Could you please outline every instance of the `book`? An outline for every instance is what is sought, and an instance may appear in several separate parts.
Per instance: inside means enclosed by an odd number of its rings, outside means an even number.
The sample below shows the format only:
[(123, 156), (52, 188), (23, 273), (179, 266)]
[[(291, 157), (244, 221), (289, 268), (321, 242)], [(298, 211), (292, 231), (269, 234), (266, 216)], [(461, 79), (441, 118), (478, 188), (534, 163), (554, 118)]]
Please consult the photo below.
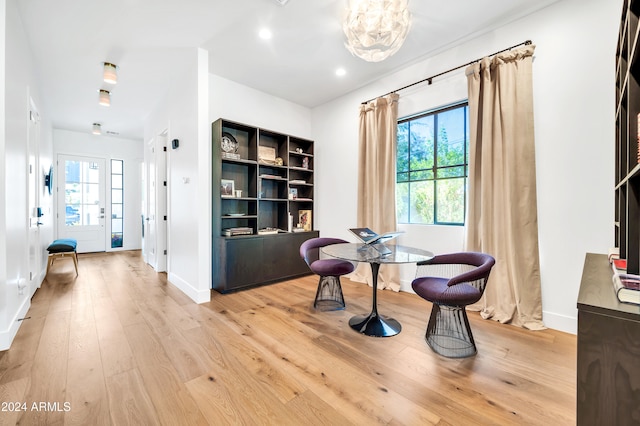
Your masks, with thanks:
[(626, 271), (627, 266), (626, 259), (613, 259), (613, 264), (615, 267), (617, 269), (621, 271)]
[(382, 244), (396, 237), (405, 232), (399, 231), (388, 232), (380, 235), (368, 228), (352, 228), (348, 230), (361, 241), (365, 244)]
[(298, 221), (298, 226), (302, 228), (306, 231), (311, 231), (312, 229), (312, 210), (299, 210), (298, 215), (299, 223)]
[(613, 283), (617, 298), (620, 302), (633, 304), (640, 305), (640, 280), (627, 280), (622, 278), (625, 274), (620, 274), (614, 273), (613, 278)]

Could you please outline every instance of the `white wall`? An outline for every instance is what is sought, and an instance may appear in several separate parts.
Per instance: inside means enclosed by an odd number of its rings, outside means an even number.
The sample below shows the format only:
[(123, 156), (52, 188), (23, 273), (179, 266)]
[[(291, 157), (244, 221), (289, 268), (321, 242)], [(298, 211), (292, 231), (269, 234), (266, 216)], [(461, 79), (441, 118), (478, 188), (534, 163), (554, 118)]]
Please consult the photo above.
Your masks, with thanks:
[(164, 99), (150, 115), (145, 122), (145, 143), (167, 129), (168, 133), (167, 140), (179, 139), (180, 145), (178, 149), (168, 149), (167, 161), (168, 167), (168, 207), (167, 238), (168, 247), (167, 270), (168, 280), (199, 304), (210, 300), (211, 271), (210, 190), (210, 175), (207, 170), (210, 156), (210, 124), (206, 117), (208, 105), (207, 54), (201, 49), (186, 49), (183, 60), (179, 62), (182, 69)]
[[(70, 155), (87, 156), (105, 159), (107, 183), (111, 181), (111, 159), (124, 160), (124, 177), (123, 248), (110, 249), (111, 236), (109, 214), (107, 216), (105, 227), (107, 246), (108, 251), (141, 249), (141, 179), (140, 170), (143, 159), (143, 148), (141, 140), (126, 139), (58, 129), (53, 130), (53, 161), (57, 161), (58, 155)], [(107, 205), (110, 205), (111, 199), (110, 187), (108, 183), (106, 197)], [(58, 236), (57, 223), (54, 227), (55, 235)]]
[(307, 108), (291, 102), (225, 79), (214, 74), (210, 74), (209, 82), (210, 88), (210, 118), (211, 122), (221, 118), (302, 138), (311, 138), (311, 110)]
[[(4, 29), (0, 33), (1, 56), (0, 69), (1, 93), (0, 120), (0, 162), (4, 165), (0, 178), (0, 279), (0, 350), (8, 349), (21, 323), (17, 320), (25, 315), (30, 305), (29, 291), (19, 292), (18, 285), (19, 280), (28, 280), (28, 187), (28, 155), (27, 151), (29, 100), (30, 96), (38, 107), (42, 105), (37, 86), (37, 80), (28, 43), (17, 8), (15, 0), (0, 1), (0, 26)], [(51, 155), (51, 128), (44, 112), (40, 111), (41, 120), (35, 173), (41, 174), (35, 178), (43, 180), (44, 170), (49, 168)], [(43, 278), (46, 261), (46, 247), (52, 236), (52, 224), (44, 217), (45, 224), (39, 229), (41, 242), (40, 249), (42, 262), (37, 275), (39, 280)], [(43, 187), (39, 197), (40, 205), (46, 212), (52, 201)]]
[[(544, 321), (548, 327), (576, 333), (576, 303), (585, 252), (605, 252), (613, 243), (613, 211), (614, 57), (622, 0), (563, 0), (538, 12), (418, 63), (353, 93), (312, 110), (312, 137), (316, 142), (316, 166), (319, 172), (316, 179), (318, 228), (325, 234), (349, 238), (345, 230), (356, 223), (358, 124), (358, 109), (360, 102), (529, 39), (537, 46), (533, 66), (540, 251)], [(420, 112), (432, 106), (459, 100), (460, 73), (455, 73), (432, 84), (400, 93), (400, 115)], [(418, 232), (414, 226), (409, 230), (412, 235), (401, 236), (400, 241), (439, 253), (462, 249), (462, 230), (424, 226)], [(404, 270), (403, 289), (407, 289), (411, 274)]]

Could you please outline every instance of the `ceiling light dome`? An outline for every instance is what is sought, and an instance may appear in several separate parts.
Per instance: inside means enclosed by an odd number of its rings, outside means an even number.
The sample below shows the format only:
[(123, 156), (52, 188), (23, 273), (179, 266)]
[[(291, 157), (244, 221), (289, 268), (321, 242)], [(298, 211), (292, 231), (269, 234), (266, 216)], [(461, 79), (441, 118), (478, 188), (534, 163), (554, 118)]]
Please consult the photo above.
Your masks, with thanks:
[(347, 38), (344, 46), (354, 55), (370, 62), (378, 62), (384, 60), (398, 51), (404, 42), (411, 25), (411, 15), (408, 9), (408, 0), (349, 0), (346, 11), (347, 15), (343, 24), (343, 30)]
[(109, 107), (110, 105), (110, 92), (106, 90), (100, 88), (99, 93), (99, 104), (103, 106)]
[(116, 84), (117, 82), (117, 66), (114, 64), (108, 62), (104, 62), (103, 65), (103, 80), (107, 83), (112, 84)]
[(99, 123), (93, 123), (92, 128), (92, 133), (95, 135), (101, 135), (102, 131), (101, 130), (101, 124)]

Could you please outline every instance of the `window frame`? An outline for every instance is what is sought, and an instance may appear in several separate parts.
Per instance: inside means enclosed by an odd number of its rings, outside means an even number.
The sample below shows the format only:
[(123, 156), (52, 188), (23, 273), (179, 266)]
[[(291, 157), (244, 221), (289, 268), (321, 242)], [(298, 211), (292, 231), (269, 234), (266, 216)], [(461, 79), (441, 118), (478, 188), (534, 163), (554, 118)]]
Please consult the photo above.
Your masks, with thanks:
[[(469, 163), (470, 135), (467, 137), (469, 130), (469, 110), (468, 99), (456, 102), (398, 119), (397, 126), (409, 122), (421, 119), (429, 116), (433, 116), (433, 127), (434, 131), (433, 138), (433, 164), (431, 168), (423, 169), (411, 169), (411, 136), (407, 140), (408, 169), (402, 171), (396, 170), (396, 188), (399, 183), (406, 183), (408, 186), (408, 196), (409, 202), (406, 222), (400, 222), (398, 223), (409, 225), (465, 226), (468, 198), (468, 181)], [(442, 166), (438, 167), (438, 145), (439, 139), (438, 130), (438, 115), (459, 108), (466, 108), (463, 123), (463, 134), (465, 135), (463, 149), (465, 159), (464, 164), (459, 164)], [(464, 178), (463, 217), (463, 222), (458, 222), (438, 221), (438, 189), (437, 182), (453, 179), (459, 179)], [(427, 223), (411, 222), (411, 184), (417, 182), (433, 182), (433, 223)], [(463, 167), (464, 171), (463, 175), (443, 177), (438, 177), (443, 170), (457, 168)], [(424, 172), (431, 173), (432, 177), (428, 178), (412, 179), (412, 175), (416, 172)], [(406, 180), (399, 181), (400, 174), (404, 174), (407, 176)], [(396, 165), (398, 160), (398, 149), (396, 146)], [(396, 200), (396, 209), (398, 205)]]

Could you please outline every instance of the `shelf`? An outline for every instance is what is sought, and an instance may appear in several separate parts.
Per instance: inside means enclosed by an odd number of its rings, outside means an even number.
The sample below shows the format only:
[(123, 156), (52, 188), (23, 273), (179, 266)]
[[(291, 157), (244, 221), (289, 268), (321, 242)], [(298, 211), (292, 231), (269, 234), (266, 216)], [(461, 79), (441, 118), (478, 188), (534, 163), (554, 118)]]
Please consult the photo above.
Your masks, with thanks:
[(290, 170), (300, 171), (304, 172), (308, 172), (313, 173), (313, 170), (308, 168), (298, 167), (289, 167)]
[(269, 175), (260, 175), (259, 177), (262, 179), (271, 180), (284, 181), (288, 181), (286, 178), (277, 176)]
[(290, 201), (286, 198), (259, 198), (258, 200), (262, 202), (283, 202)]
[(637, 164), (623, 179), (623, 180), (616, 185), (615, 189), (619, 189), (620, 187), (624, 185), (631, 179), (635, 177), (640, 176), (640, 164)]
[(298, 156), (309, 157), (313, 157), (313, 154), (305, 153), (303, 152), (301, 153), (293, 151), (289, 151), (290, 156), (291, 155)]

